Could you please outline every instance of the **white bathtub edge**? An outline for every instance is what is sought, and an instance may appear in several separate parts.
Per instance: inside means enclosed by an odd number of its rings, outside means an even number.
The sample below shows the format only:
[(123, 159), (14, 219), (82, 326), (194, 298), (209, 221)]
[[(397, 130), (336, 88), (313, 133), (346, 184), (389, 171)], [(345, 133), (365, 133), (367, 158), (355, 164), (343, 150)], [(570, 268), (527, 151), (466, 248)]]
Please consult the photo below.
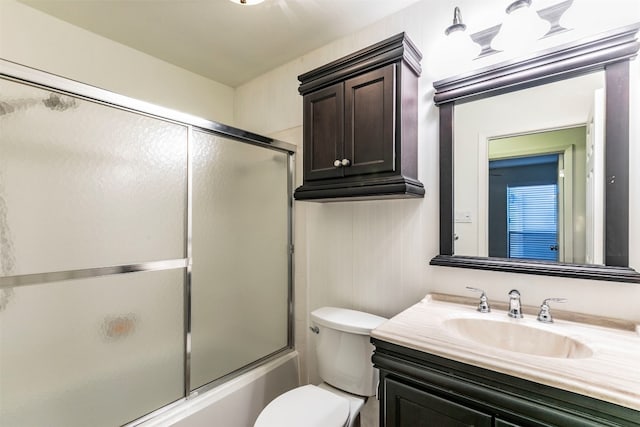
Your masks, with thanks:
[(164, 413), (158, 415), (149, 420), (137, 425), (140, 427), (164, 427), (173, 425), (182, 421), (189, 417), (202, 411), (254, 382), (290, 361), (298, 358), (298, 351), (292, 350), (277, 358), (268, 362), (224, 383), (213, 389), (179, 403), (175, 407), (168, 410)]

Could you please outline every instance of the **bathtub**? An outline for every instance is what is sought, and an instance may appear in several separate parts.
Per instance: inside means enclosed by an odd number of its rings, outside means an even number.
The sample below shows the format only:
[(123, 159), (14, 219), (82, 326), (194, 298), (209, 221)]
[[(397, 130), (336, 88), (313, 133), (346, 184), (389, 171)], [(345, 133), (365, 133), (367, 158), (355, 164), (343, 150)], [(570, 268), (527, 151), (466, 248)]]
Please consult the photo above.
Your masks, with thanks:
[(185, 427), (252, 427), (259, 414), (266, 405), (277, 396), (299, 385), (298, 355), (297, 351), (291, 351), (199, 395), (177, 403), (161, 413), (146, 421), (137, 425), (141, 427), (162, 427), (166, 426)]

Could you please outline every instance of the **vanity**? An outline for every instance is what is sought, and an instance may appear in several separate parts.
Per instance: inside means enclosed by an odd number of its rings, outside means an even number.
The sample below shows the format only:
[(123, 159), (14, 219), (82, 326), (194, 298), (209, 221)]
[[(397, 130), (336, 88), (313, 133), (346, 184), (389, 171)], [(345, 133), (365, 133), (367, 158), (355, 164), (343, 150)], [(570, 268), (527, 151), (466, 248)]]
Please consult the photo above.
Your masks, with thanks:
[[(440, 253), (429, 261), (432, 266), (551, 276), (572, 279), (640, 283), (640, 273), (629, 266), (629, 68), (640, 47), (636, 37), (640, 24), (635, 24), (515, 60), (435, 82), (434, 104), (439, 108), (440, 168)], [(535, 427), (640, 426), (640, 328), (631, 322), (548, 309), (551, 298), (534, 307), (521, 307), (517, 290), (494, 301), (443, 294), (431, 294), (371, 332), (374, 366), (379, 369), (380, 425), (385, 427), (456, 426)], [(524, 193), (542, 187), (551, 187), (553, 212), (548, 215), (551, 239), (536, 228), (541, 222), (525, 220)], [(560, 103), (571, 98), (568, 94), (586, 97), (575, 105), (591, 105), (590, 111), (571, 110)], [(534, 235), (545, 243), (522, 250), (519, 243)], [(560, 145), (549, 134), (573, 130), (576, 138), (564, 134)], [(538, 192), (534, 211), (541, 211), (542, 192)], [(486, 125), (493, 116), (501, 123)], [(543, 100), (541, 104), (529, 101), (536, 97)], [(528, 174), (536, 167), (535, 178)]]
[[(629, 195), (630, 61), (635, 58), (640, 47), (637, 37), (639, 23), (528, 56), (435, 82), (434, 104), (439, 108), (440, 253), (429, 261), (432, 266), (551, 276), (572, 279), (640, 283), (640, 273), (629, 266)], [(443, 294), (431, 294), (370, 332), (375, 349), (372, 360), (379, 372), (380, 426), (385, 427), (509, 426), (534, 427), (640, 426), (640, 328), (631, 322), (549, 309), (550, 298), (534, 307), (520, 306), (519, 292), (513, 290), (496, 301)], [(536, 216), (550, 199), (551, 213), (545, 217), (548, 230), (540, 230), (541, 221), (530, 219), (525, 206), (534, 206)], [(589, 111), (570, 110), (564, 100), (580, 106), (591, 105)], [(575, 130), (574, 137), (564, 133), (557, 142), (551, 133)], [(524, 241), (540, 241), (541, 245), (524, 245)], [(500, 123), (486, 125), (495, 116)], [(553, 190), (544, 194), (541, 187)]]
[(431, 294), (371, 332), (371, 337), (375, 350), (372, 361), (379, 370), (380, 426), (393, 427), (444, 426), (580, 426), (640, 426), (640, 336), (635, 325), (624, 321), (591, 317), (553, 310), (555, 319), (551, 324), (536, 321), (537, 307), (523, 307), (524, 318), (509, 318), (507, 304), (492, 304), (491, 313), (479, 313), (476, 299), (440, 294)]

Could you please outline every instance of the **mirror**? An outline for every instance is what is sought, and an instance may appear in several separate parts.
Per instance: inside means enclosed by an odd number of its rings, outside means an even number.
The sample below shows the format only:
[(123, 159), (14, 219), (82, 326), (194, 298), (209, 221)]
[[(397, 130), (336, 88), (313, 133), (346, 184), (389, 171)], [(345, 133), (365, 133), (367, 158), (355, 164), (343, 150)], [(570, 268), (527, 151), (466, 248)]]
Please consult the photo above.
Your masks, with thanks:
[(459, 255), (545, 260), (581, 264), (603, 264), (604, 195), (602, 189), (604, 169), (604, 70), (577, 77), (461, 104), (455, 107), (454, 140), (454, 233), (457, 238), (454, 243), (454, 254)]
[(632, 25), (589, 39), (533, 55), (521, 61), (512, 61), (434, 83), (436, 91), (434, 99), (440, 110), (440, 254), (430, 261), (436, 265), (640, 283), (640, 274), (628, 267), (629, 143), (629, 61), (638, 51), (636, 35), (640, 25)]

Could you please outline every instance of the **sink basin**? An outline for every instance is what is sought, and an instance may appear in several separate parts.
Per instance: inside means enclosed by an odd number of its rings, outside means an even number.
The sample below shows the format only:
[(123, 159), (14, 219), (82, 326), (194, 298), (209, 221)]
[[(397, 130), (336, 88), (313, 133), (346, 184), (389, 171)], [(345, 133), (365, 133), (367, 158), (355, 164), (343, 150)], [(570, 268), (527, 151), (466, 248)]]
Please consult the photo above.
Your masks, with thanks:
[(470, 318), (454, 318), (445, 320), (444, 324), (446, 329), (462, 337), (490, 347), (521, 353), (546, 357), (569, 359), (584, 358), (590, 357), (593, 353), (589, 347), (579, 341), (561, 334), (523, 324), (516, 321)]

